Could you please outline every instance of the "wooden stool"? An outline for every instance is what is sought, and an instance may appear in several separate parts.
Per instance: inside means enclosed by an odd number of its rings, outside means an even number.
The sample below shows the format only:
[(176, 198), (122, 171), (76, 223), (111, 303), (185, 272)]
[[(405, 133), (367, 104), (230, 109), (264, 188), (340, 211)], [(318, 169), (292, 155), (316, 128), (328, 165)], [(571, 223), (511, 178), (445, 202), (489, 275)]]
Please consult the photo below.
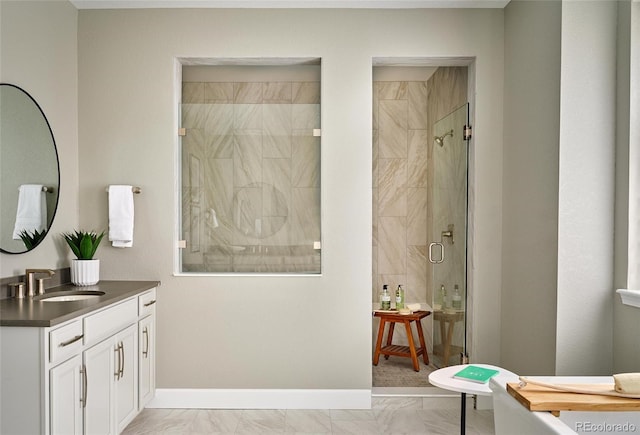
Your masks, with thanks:
[[(391, 355), (411, 358), (413, 363), (413, 367), (416, 372), (420, 371), (418, 359), (418, 355), (423, 355), (424, 364), (429, 364), (429, 359), (425, 343), (424, 336), (421, 324), (421, 319), (431, 314), (431, 311), (418, 311), (407, 315), (389, 312), (379, 311), (375, 311), (374, 316), (380, 318), (380, 322), (375, 350), (373, 360), (373, 365), (378, 365), (380, 353), (384, 355), (386, 360)], [(392, 345), (392, 341), (395, 323), (403, 323), (405, 326), (409, 346)], [(411, 322), (415, 322), (418, 333), (420, 347), (416, 348), (411, 328)], [(389, 330), (387, 336), (386, 346), (382, 347), (385, 323), (389, 323)]]
[(437, 310), (434, 313), (434, 320), (439, 321), (441, 341), (439, 345), (434, 344), (433, 351), (433, 355), (441, 355), (443, 358), (443, 367), (449, 366), (449, 360), (452, 355), (458, 354), (463, 352), (463, 347), (452, 345), (454, 329), (456, 322), (462, 321), (464, 318), (464, 311), (459, 310), (451, 312), (445, 312)]

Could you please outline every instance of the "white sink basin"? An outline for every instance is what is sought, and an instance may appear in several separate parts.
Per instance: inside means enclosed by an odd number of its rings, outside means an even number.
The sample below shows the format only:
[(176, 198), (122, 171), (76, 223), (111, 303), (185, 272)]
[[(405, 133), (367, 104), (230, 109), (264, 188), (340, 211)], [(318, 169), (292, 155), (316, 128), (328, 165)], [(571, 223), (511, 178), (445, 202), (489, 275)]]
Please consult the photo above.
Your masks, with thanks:
[(64, 302), (85, 300), (98, 298), (106, 293), (99, 291), (74, 291), (72, 292), (65, 292), (63, 295), (62, 292), (57, 293), (53, 293), (49, 295), (42, 295), (36, 299), (44, 302)]

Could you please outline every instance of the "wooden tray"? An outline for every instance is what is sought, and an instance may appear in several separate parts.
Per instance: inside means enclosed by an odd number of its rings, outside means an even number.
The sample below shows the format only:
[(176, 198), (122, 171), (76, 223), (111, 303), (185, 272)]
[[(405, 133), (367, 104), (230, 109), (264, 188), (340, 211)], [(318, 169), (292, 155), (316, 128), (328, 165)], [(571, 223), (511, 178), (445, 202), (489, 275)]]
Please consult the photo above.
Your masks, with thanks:
[[(531, 384), (521, 388), (518, 383), (507, 383), (507, 392), (530, 411), (551, 411), (556, 413), (560, 411), (640, 411), (640, 399), (634, 399), (597, 395), (565, 392)], [(613, 384), (564, 384), (562, 385), (594, 390), (613, 391)]]

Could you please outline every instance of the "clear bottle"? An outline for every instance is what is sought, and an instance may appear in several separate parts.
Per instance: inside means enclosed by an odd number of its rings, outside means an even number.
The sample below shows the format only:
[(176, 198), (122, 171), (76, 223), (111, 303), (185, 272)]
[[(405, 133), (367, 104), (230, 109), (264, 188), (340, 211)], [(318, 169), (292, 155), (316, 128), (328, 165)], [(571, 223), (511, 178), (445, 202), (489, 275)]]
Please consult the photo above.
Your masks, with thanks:
[(390, 310), (391, 306), (391, 296), (388, 291), (388, 285), (384, 284), (386, 285), (383, 285), (383, 291), (380, 297), (381, 303), (381, 309), (384, 310)]
[(454, 287), (454, 293), (452, 297), (452, 308), (456, 310), (460, 310), (462, 309), (462, 305), (461, 296), (459, 292), (459, 288), (457, 284)]
[(405, 293), (403, 287), (402, 289), (402, 285), (398, 285), (395, 296), (396, 305), (396, 309), (400, 309), (405, 308)]
[(441, 284), (441, 301), (442, 299), (441, 309), (444, 311), (448, 306), (446, 291), (444, 284)]

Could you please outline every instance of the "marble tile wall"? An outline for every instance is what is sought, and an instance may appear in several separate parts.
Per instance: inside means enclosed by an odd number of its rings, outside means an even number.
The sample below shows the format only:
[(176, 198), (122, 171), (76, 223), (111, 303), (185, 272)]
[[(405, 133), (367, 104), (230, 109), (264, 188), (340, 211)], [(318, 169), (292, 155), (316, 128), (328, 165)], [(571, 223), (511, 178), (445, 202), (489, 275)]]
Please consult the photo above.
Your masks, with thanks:
[(182, 139), (183, 209), (183, 236), (188, 246), (183, 251), (183, 272), (292, 273), (320, 273), (320, 252), (313, 249), (313, 241), (320, 241), (320, 137), (313, 137), (313, 129), (320, 128), (320, 82), (184, 82), (183, 86), (182, 125), (188, 132)]
[[(428, 147), (427, 122), (427, 83), (412, 81), (381, 81), (373, 83), (373, 279), (372, 298), (375, 308), (379, 308), (379, 297), (383, 284), (387, 284), (393, 293), (400, 283), (405, 290), (405, 298), (407, 302), (427, 303), (426, 288), (428, 271), (426, 258), (427, 238), (427, 190), (428, 184), (427, 169)], [(406, 334), (398, 328), (393, 343), (406, 343)], [(374, 319), (374, 336), (378, 327), (377, 319)], [(427, 338), (432, 335), (425, 330)]]

